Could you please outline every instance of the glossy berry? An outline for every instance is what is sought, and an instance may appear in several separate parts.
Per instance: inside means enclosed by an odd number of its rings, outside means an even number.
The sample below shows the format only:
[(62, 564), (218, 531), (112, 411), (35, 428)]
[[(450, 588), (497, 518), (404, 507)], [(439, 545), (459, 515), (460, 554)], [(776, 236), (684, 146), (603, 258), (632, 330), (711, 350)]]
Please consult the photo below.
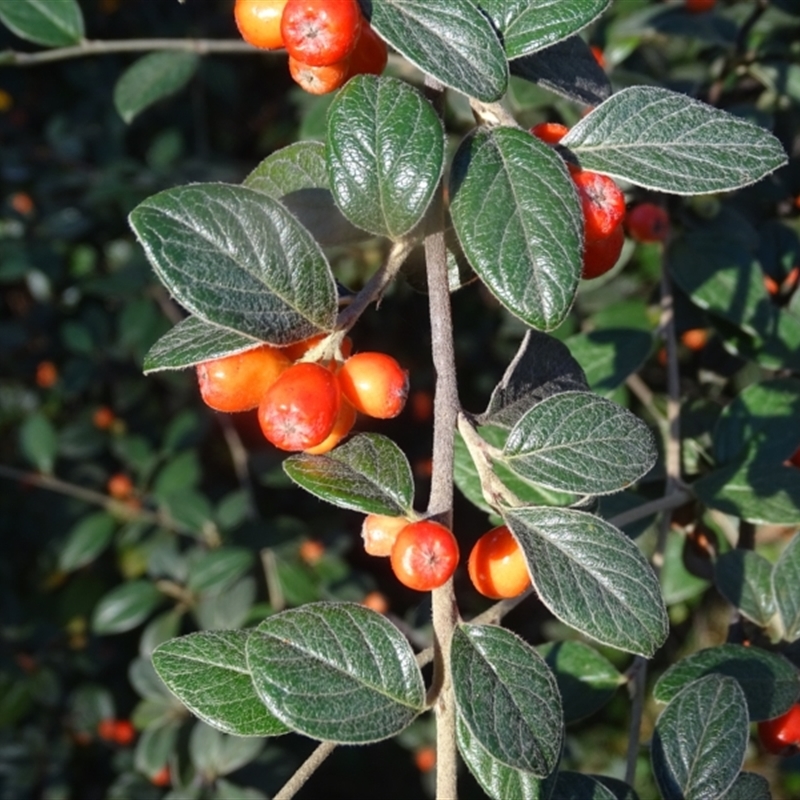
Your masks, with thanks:
[(708, 330), (701, 328), (696, 328), (685, 331), (681, 334), (680, 339), (684, 346), (688, 349), (696, 352), (702, 350), (706, 345), (708, 341)]
[(339, 379), (343, 394), (359, 412), (375, 418), (386, 419), (395, 417), (403, 410), (408, 393), (408, 372), (402, 369), (396, 360), (387, 354), (376, 352), (363, 352), (355, 355), (346, 360), (339, 373)]
[(281, 31), (287, 52), (298, 61), (311, 66), (327, 66), (344, 60), (352, 53), (358, 40), (362, 23), (361, 11), (357, 0), (288, 0), (281, 21)]
[(436, 751), (434, 747), (428, 745), (418, 748), (414, 753), (414, 762), (417, 769), (422, 773), (426, 773), (432, 771), (436, 764)]
[(369, 555), (381, 557), (390, 555), (394, 544), (400, 531), (411, 523), (406, 517), (371, 514), (364, 518), (361, 534), (365, 551)]
[(624, 244), (624, 232), (623, 227), (620, 223), (608, 237), (595, 239), (586, 241), (583, 256), (582, 278), (586, 280), (596, 278), (606, 273), (617, 263)]
[(306, 448), (305, 452), (312, 455), (321, 455), (327, 453), (335, 447), (349, 434), (355, 423), (357, 415), (355, 410), (351, 404), (343, 397), (340, 400), (340, 409), (333, 427), (329, 435), (319, 444), (313, 447)]
[(134, 486), (129, 476), (123, 473), (118, 473), (111, 476), (107, 484), (107, 491), (110, 496), (119, 500), (125, 500), (131, 497), (134, 491)]
[(388, 51), (385, 43), (365, 19), (361, 27), (361, 31), (355, 47), (350, 57), (350, 61), (348, 78), (358, 75), (366, 74), (381, 75), (388, 63)]
[(776, 718), (759, 722), (758, 727), (759, 739), (766, 750), (771, 753), (784, 756), (793, 755), (800, 752), (800, 704), (796, 703), (784, 714)]
[(587, 170), (572, 172), (572, 179), (577, 189), (584, 219), (584, 235), (587, 243), (592, 240), (608, 237), (623, 220), (625, 213), (625, 197), (611, 177)]
[(362, 599), (362, 605), (380, 614), (386, 614), (389, 610), (389, 602), (385, 595), (378, 591), (371, 591)]
[(530, 129), (530, 133), (547, 144), (552, 145), (557, 145), (568, 131), (568, 127), (560, 123), (544, 122), (536, 125)]
[(471, 551), (468, 563), (468, 572), (474, 586), (481, 594), (493, 599), (511, 598), (517, 596), (527, 589), (531, 584), (524, 555), (507, 526), (503, 525), (489, 531), (478, 540)]
[(459, 550), (457, 542), (451, 531), (440, 524), (429, 520), (423, 520), (406, 525), (397, 536), (390, 555), (392, 570), (399, 581), (409, 588), (419, 591), (430, 591), (439, 587), (446, 583), (454, 573), (459, 559)]
[(291, 364), (289, 360), (280, 349), (266, 344), (251, 350), (203, 363), (197, 366), (198, 383), (203, 400), (210, 407), (216, 410), (226, 412), (236, 412), (249, 410), (258, 406), (266, 391)]
[(700, 13), (712, 10), (715, 5), (716, 0), (686, 0), (685, 5), (686, 10), (692, 13)]
[(666, 238), (669, 231), (669, 218), (667, 212), (661, 207), (652, 203), (641, 203), (630, 209), (626, 214), (625, 224), (631, 238), (636, 241), (643, 242), (655, 242), (662, 241)]
[(300, 61), (290, 55), (288, 62), (289, 72), (294, 81), (307, 92), (314, 95), (324, 95), (339, 89), (350, 78), (350, 63), (348, 58), (330, 65), (318, 66), (313, 66)]
[(283, 38), (281, 32), (281, 18), (288, 0), (236, 0), (234, 8), (234, 17), (238, 28), (244, 40), (255, 47), (266, 49), (281, 49), (284, 45)]
[(336, 377), (331, 371), (316, 363), (302, 362), (293, 365), (283, 372), (267, 391), (258, 408), (258, 420), (266, 439), (278, 448), (289, 451), (299, 451), (314, 447), (324, 441), (332, 431), (338, 415), (340, 403), (340, 391)]

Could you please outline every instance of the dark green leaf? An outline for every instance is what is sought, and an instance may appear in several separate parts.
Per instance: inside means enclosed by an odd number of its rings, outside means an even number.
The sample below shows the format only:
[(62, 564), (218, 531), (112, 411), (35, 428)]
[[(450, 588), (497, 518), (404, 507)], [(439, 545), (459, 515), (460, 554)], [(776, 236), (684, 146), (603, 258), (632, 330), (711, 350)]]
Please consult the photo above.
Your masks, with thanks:
[(733, 678), (712, 674), (691, 683), (675, 696), (656, 722), (651, 755), (655, 778), (664, 800), (714, 800), (723, 796), (732, 786), (742, 766), (748, 741), (749, 729), (745, 697), (738, 683)]
[(537, 647), (538, 652), (542, 655), (555, 676), (562, 702), (565, 723), (569, 723), (591, 715), (608, 702), (618, 687), (624, 683), (625, 679), (608, 659), (586, 644), (576, 641), (549, 642)]
[(379, 35), (410, 62), (445, 85), (472, 97), (488, 102), (499, 100), (506, 90), (508, 71), (506, 57), (501, 44), (489, 21), (470, 0), (371, 0), (371, 23)]
[(571, 308), (582, 268), (582, 220), (575, 189), (563, 161), (555, 151), (525, 131), (509, 128), (496, 128), (491, 130), (479, 129), (462, 142), (454, 158), (450, 179), (451, 214), (458, 238), (471, 265), (501, 303), (533, 328), (547, 330), (557, 328)]
[(583, 168), (597, 171), (650, 189), (679, 194), (698, 194), (732, 190), (755, 182), (786, 163), (786, 156), (779, 141), (764, 129), (742, 119), (681, 94), (653, 86), (637, 86), (618, 91), (573, 127), (560, 143), (576, 154)]
[(503, 453), (505, 463), (512, 471), (530, 481), (556, 490), (584, 494), (606, 494), (624, 488), (648, 473), (654, 464), (657, 455), (652, 434), (642, 421), (622, 406), (588, 392), (564, 392), (542, 400), (521, 417), (509, 434)]
[(328, 116), (327, 162), (330, 185), (337, 205), (352, 223), (373, 233), (396, 239), (409, 232), (422, 219), (441, 177), (444, 160), (444, 133), (441, 121), (431, 105), (414, 87), (399, 79), (362, 75), (351, 79), (339, 93), (330, 108)]
[(772, 577), (774, 593), (777, 606), (782, 622), (785, 640), (792, 642), (800, 637), (800, 536), (796, 532), (784, 550), (774, 568)]
[(272, 736), (284, 733), (289, 730), (266, 710), (256, 694), (246, 662), (245, 646), (249, 631), (219, 631), (194, 633), (166, 642), (153, 651), (153, 664), (164, 683), (193, 714), (220, 730), (240, 736)]
[(668, 632), (668, 621), (658, 582), (649, 564), (633, 542), (618, 529), (596, 516), (571, 509), (529, 507), (505, 510), (504, 517), (524, 552), (535, 590), (544, 604), (560, 619), (601, 643), (650, 657), (664, 641)]
[(191, 565), (187, 582), (187, 587), (196, 592), (204, 592), (208, 591), (219, 592), (230, 586), (252, 567), (253, 556), (250, 550), (242, 547), (226, 546), (204, 554)]
[(617, 800), (617, 795), (593, 776), (575, 772), (565, 771), (559, 771), (550, 800)]
[(262, 622), (247, 641), (247, 660), (257, 692), (268, 708), (289, 727), (312, 738), (353, 744), (377, 741), (394, 735), (411, 723), (424, 708), (424, 689), (422, 677), (409, 644), (400, 631), (382, 616), (355, 603), (315, 603), (275, 615)]
[(121, 584), (103, 596), (94, 610), (91, 627), (94, 633), (102, 635), (126, 632), (138, 626), (153, 612), (163, 599), (162, 594), (147, 580), (138, 580)]
[(767, 559), (753, 551), (735, 549), (721, 555), (714, 564), (714, 581), (719, 592), (745, 616), (761, 627), (766, 627), (776, 612), (772, 586), (772, 565)]
[(85, 517), (71, 530), (67, 539), (59, 553), (59, 568), (67, 572), (78, 569), (90, 563), (108, 546), (116, 529), (116, 522), (113, 517), (105, 512), (96, 512)]
[(25, 419), (19, 429), (19, 442), (23, 455), (41, 472), (48, 474), (52, 472), (57, 451), (58, 443), (57, 433), (50, 420), (40, 412), (36, 412)]
[(333, 326), (337, 308), (336, 290), (331, 270), (318, 244), (281, 204), (261, 192), (244, 187), (221, 184), (197, 184), (167, 190), (147, 199), (130, 213), (131, 224), (159, 278), (182, 305), (205, 321), (280, 345), (291, 343)]
[(201, 476), (201, 468), (198, 453), (194, 450), (187, 450), (180, 453), (167, 462), (157, 475), (153, 485), (153, 494), (159, 501), (168, 502), (170, 497), (196, 488)]
[(673, 665), (661, 676), (654, 690), (654, 698), (661, 702), (669, 702), (688, 684), (706, 675), (715, 674), (728, 676), (737, 680), (745, 696), (750, 721), (758, 721), (773, 718), (785, 712), (795, 701), (800, 693), (800, 675), (792, 664), (782, 656), (756, 647), (751, 648), (733, 644), (726, 644), (697, 652)]
[(768, 780), (762, 775), (750, 772), (741, 772), (737, 777), (730, 789), (723, 796), (722, 800), (772, 800), (772, 797)]
[(19, 37), (43, 46), (52, 47), (66, 46), (80, 43), (84, 35), (84, 23), (81, 10), (76, 0), (0, 0), (0, 21)]
[(414, 484), (410, 466), (404, 454), (390, 439), (378, 434), (359, 434), (324, 456), (297, 454), (284, 460), (283, 467), (287, 475), (300, 486), (321, 499), (341, 507), (362, 512), (397, 516), (410, 514), (413, 506)]
[(229, 774), (252, 762), (264, 747), (264, 742), (259, 739), (227, 735), (214, 728), (198, 722), (192, 731), (189, 743), (189, 754), (193, 765), (207, 780), (213, 780), (218, 776)]
[(651, 352), (653, 345), (653, 337), (649, 332), (630, 328), (604, 328), (574, 335), (568, 338), (565, 343), (575, 359), (585, 371), (589, 387), (594, 391), (605, 394), (612, 392), (624, 383), (626, 379), (640, 368)]
[(172, 51), (164, 51), (150, 53), (140, 58), (125, 71), (116, 83), (114, 90), (114, 105), (125, 123), (129, 123), (145, 109), (162, 99), (180, 91), (193, 77), (199, 64), (199, 57), (196, 53)]
[(492, 756), (507, 766), (544, 778), (554, 771), (560, 758), (563, 735), (563, 719), (560, 699), (555, 677), (545, 662), (534, 649), (515, 634), (499, 626), (461, 624), (455, 629), (452, 641), (452, 682), (459, 715), (483, 748)]

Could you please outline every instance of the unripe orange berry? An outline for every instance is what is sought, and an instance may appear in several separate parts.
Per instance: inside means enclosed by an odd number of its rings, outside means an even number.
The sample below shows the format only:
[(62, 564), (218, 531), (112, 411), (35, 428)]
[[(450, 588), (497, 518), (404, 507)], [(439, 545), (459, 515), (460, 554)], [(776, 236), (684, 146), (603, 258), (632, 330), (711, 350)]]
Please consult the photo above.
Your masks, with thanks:
[(362, 601), (362, 605), (380, 614), (386, 614), (389, 609), (389, 603), (385, 595), (378, 591), (374, 591), (367, 594)]
[(123, 473), (118, 473), (111, 476), (107, 484), (107, 490), (109, 495), (114, 498), (120, 500), (126, 500), (132, 496), (134, 488), (133, 484), (129, 476)]
[(634, 241), (647, 242), (657, 242), (665, 239), (669, 231), (669, 218), (667, 212), (661, 207), (652, 203), (641, 203), (630, 209), (626, 215), (625, 224), (629, 234)]
[(321, 66), (313, 66), (300, 61), (289, 55), (288, 64), (290, 75), (297, 84), (308, 93), (315, 95), (323, 95), (334, 91), (343, 86), (350, 76), (350, 65), (349, 58), (345, 58), (341, 61)]
[(267, 391), (258, 407), (258, 420), (266, 439), (278, 448), (289, 451), (306, 450), (320, 444), (330, 435), (338, 416), (340, 405), (340, 391), (336, 376), (329, 370), (317, 363), (301, 362), (287, 368)]
[(35, 208), (34, 203), (30, 195), (25, 192), (15, 192), (10, 199), (10, 204), (14, 211), (23, 216), (28, 216), (34, 213)]
[(451, 578), (457, 566), (459, 558), (459, 548), (452, 531), (440, 524), (427, 519), (406, 525), (398, 534), (390, 555), (392, 570), (399, 581), (409, 588), (419, 591), (430, 591), (443, 585)]
[(304, 540), (300, 546), (299, 555), (302, 561), (312, 566), (320, 561), (325, 552), (325, 546), (320, 540)]
[(105, 430), (111, 427), (115, 419), (115, 416), (112, 410), (106, 406), (101, 406), (94, 411), (93, 418), (93, 423), (95, 427), (101, 430)]
[(342, 392), (359, 412), (375, 418), (386, 419), (395, 417), (403, 410), (408, 393), (408, 372), (402, 369), (396, 360), (387, 354), (376, 352), (363, 352), (355, 355), (346, 360), (338, 374)]
[(436, 751), (434, 747), (427, 745), (416, 750), (414, 754), (414, 761), (415, 765), (420, 772), (425, 773), (432, 771), (436, 764)]
[(606, 273), (617, 263), (624, 244), (624, 232), (623, 227), (620, 223), (608, 237), (592, 239), (587, 239), (584, 246), (582, 278), (586, 280), (596, 278)]
[(688, 330), (681, 334), (680, 340), (689, 350), (696, 351), (702, 350), (706, 345), (708, 341), (708, 333), (707, 329), (698, 328)]
[(266, 49), (278, 49), (284, 46), (283, 39), (280, 28), (282, 15), (288, 0), (236, 0), (234, 8), (234, 17), (238, 28), (244, 40), (256, 47)]
[(544, 122), (536, 125), (530, 129), (530, 133), (532, 134), (548, 145), (556, 145), (568, 132), (568, 127), (560, 123)]
[(492, 599), (499, 599), (516, 597), (527, 589), (531, 584), (530, 578), (523, 552), (507, 526), (502, 525), (484, 534), (474, 545), (469, 558), (468, 571), (473, 584), (480, 593)]
[(42, 361), (37, 365), (36, 376), (36, 384), (41, 388), (52, 388), (56, 383), (58, 379), (58, 372), (55, 364), (51, 361)]
[(357, 413), (351, 404), (343, 396), (340, 400), (340, 409), (332, 430), (328, 436), (319, 444), (313, 447), (307, 448), (304, 452), (313, 455), (321, 455), (327, 453), (339, 444), (351, 431), (356, 421)]
[(411, 522), (405, 517), (371, 514), (364, 518), (361, 535), (364, 545), (365, 552), (370, 555), (382, 557), (390, 555), (394, 544), (400, 531)]

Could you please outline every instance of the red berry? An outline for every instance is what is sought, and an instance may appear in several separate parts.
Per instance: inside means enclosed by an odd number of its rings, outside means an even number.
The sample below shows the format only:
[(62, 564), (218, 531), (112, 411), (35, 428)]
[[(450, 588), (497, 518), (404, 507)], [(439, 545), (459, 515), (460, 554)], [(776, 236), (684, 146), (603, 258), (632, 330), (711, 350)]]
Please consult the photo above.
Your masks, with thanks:
[(244, 40), (256, 47), (267, 49), (278, 49), (284, 46), (281, 30), (281, 18), (288, 0), (236, 0), (234, 8), (234, 17), (238, 28)]
[(113, 740), (118, 744), (122, 746), (126, 746), (131, 744), (135, 740), (136, 734), (135, 728), (129, 720), (117, 720), (114, 729)]
[(171, 777), (170, 770), (168, 765), (164, 765), (161, 770), (160, 770), (150, 777), (150, 781), (154, 786), (161, 787), (168, 787), (171, 783)]
[(391, 565), (394, 573), (400, 582), (409, 588), (419, 591), (430, 591), (443, 585), (453, 574), (459, 561), (459, 549), (456, 539), (449, 529), (438, 523), (428, 520), (424, 520), (409, 524), (400, 531), (391, 550)]
[(363, 352), (347, 359), (339, 372), (339, 379), (342, 391), (347, 398), (359, 412), (375, 418), (386, 419), (395, 417), (403, 410), (408, 393), (408, 372), (402, 369), (396, 360), (387, 354), (376, 352)]
[(584, 235), (587, 242), (593, 239), (608, 237), (622, 221), (625, 215), (625, 197), (611, 177), (587, 170), (572, 172), (572, 179), (576, 186), (581, 204), (584, 221)]
[(659, 206), (652, 203), (641, 203), (630, 209), (626, 214), (625, 224), (631, 239), (642, 242), (656, 242), (665, 240), (669, 230), (669, 218), (667, 212)]
[(115, 420), (115, 416), (112, 410), (106, 406), (101, 406), (95, 410), (92, 419), (95, 427), (101, 430), (106, 430), (111, 427)]
[(348, 78), (361, 74), (381, 75), (388, 61), (388, 53), (386, 44), (377, 34), (367, 21), (363, 21), (359, 38), (350, 57), (350, 66)]
[(340, 392), (337, 378), (331, 371), (316, 363), (300, 362), (283, 372), (267, 391), (258, 407), (258, 419), (265, 437), (278, 448), (290, 451), (306, 450), (320, 444), (330, 435), (338, 416), (340, 404)]
[(473, 584), (480, 593), (492, 599), (512, 598), (517, 596), (527, 589), (531, 583), (524, 555), (507, 526), (503, 525), (493, 529), (481, 537), (472, 548), (468, 563), (468, 571)]
[(341, 62), (351, 54), (357, 43), (362, 23), (361, 9), (356, 0), (288, 0), (281, 21), (281, 31), (287, 52), (298, 61), (311, 66), (325, 66)]
[(699, 13), (712, 10), (715, 4), (716, 0), (686, 0), (685, 5), (686, 10), (692, 13)]
[(42, 361), (37, 365), (36, 376), (36, 384), (41, 388), (52, 388), (58, 380), (58, 371), (55, 365), (52, 361)]
[(538, 124), (530, 129), (530, 133), (549, 145), (555, 145), (559, 143), (563, 136), (567, 134), (568, 130), (567, 126), (559, 123), (546, 122)]
[(800, 751), (800, 704), (796, 703), (784, 714), (776, 718), (764, 721), (758, 722), (758, 731), (760, 740), (765, 749), (774, 754), (785, 756), (792, 755)]
[(110, 477), (107, 484), (107, 491), (110, 496), (118, 500), (125, 500), (131, 497), (134, 491), (134, 486), (129, 476), (123, 473), (117, 473)]
[(596, 46), (591, 46), (590, 48), (591, 52), (595, 59), (597, 63), (602, 69), (606, 69), (606, 63), (603, 51), (600, 47)]
[(427, 745), (415, 750), (414, 757), (414, 764), (421, 773), (427, 773), (434, 769), (436, 762), (436, 751), (434, 747)]
[(116, 721), (112, 718), (107, 718), (100, 721), (97, 726), (97, 731), (98, 737), (106, 741), (113, 741), (115, 737), (116, 725)]
[(596, 278), (610, 270), (618, 261), (624, 242), (624, 234), (623, 227), (620, 223), (608, 237), (587, 240), (584, 248), (582, 278), (586, 280)]

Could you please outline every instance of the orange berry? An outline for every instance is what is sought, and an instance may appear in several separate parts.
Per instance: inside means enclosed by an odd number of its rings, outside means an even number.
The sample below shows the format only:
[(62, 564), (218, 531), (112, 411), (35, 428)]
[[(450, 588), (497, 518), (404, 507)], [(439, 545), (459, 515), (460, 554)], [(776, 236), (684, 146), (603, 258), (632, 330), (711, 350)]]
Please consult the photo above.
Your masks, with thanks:
[(112, 410), (106, 406), (101, 406), (95, 410), (92, 419), (95, 427), (101, 430), (105, 430), (111, 427), (111, 426), (115, 420), (115, 416)]
[(118, 720), (115, 722), (113, 739), (116, 743), (122, 746), (130, 745), (136, 739), (136, 732), (134, 727), (129, 720)]
[(360, 36), (350, 57), (348, 79), (356, 75), (366, 74), (381, 75), (385, 68), (388, 60), (388, 53), (386, 44), (365, 19), (362, 23)]
[(300, 61), (291, 56), (288, 60), (289, 72), (294, 81), (307, 92), (314, 95), (321, 95), (330, 93), (343, 86), (350, 76), (350, 65), (348, 57), (332, 64), (320, 66), (313, 66)]
[(392, 569), (399, 581), (409, 588), (419, 591), (430, 591), (443, 585), (452, 577), (459, 560), (459, 548), (452, 531), (440, 524), (427, 519), (406, 525), (399, 533), (392, 548), (390, 556)]
[(357, 414), (354, 408), (343, 396), (340, 400), (340, 409), (332, 430), (328, 437), (319, 444), (313, 447), (307, 448), (304, 452), (313, 455), (321, 455), (327, 453), (335, 447), (349, 434), (355, 423)]
[(58, 372), (55, 364), (51, 361), (42, 361), (37, 365), (35, 383), (41, 388), (52, 388), (56, 383), (58, 379)]
[(10, 204), (14, 211), (23, 216), (29, 216), (34, 212), (35, 208), (32, 198), (25, 192), (15, 192), (10, 199)]
[(436, 749), (432, 746), (428, 745), (417, 749), (414, 754), (414, 762), (417, 769), (423, 773), (427, 773), (433, 770), (436, 764)]
[(548, 145), (557, 145), (568, 131), (568, 127), (560, 123), (544, 122), (536, 125), (530, 129), (530, 133), (532, 134)]
[(595, 239), (587, 239), (584, 249), (583, 258), (582, 278), (588, 280), (596, 278), (604, 274), (614, 267), (618, 260), (624, 244), (624, 232), (623, 227), (620, 223), (608, 237)]
[(362, 601), (362, 605), (380, 614), (386, 614), (389, 609), (389, 602), (385, 595), (378, 591), (374, 591), (367, 594)]
[(107, 484), (107, 491), (110, 496), (119, 500), (127, 500), (132, 496), (134, 489), (133, 484), (129, 476), (123, 473), (118, 473), (111, 476)]
[(202, 363), (197, 366), (198, 383), (203, 400), (210, 407), (218, 411), (229, 412), (247, 411), (258, 406), (266, 391), (289, 366), (291, 362), (280, 349), (266, 344), (250, 350)]
[(640, 203), (629, 210), (626, 215), (625, 224), (631, 238), (640, 242), (657, 242), (665, 239), (669, 231), (669, 218), (667, 212), (661, 207), (652, 203)]
[(234, 17), (238, 28), (244, 40), (256, 47), (266, 49), (278, 49), (284, 46), (283, 38), (280, 30), (281, 18), (288, 0), (236, 0), (234, 8)]
[(150, 781), (154, 786), (161, 787), (168, 787), (171, 783), (171, 777), (170, 770), (168, 765), (164, 765), (158, 772), (151, 776)]
[(586, 242), (610, 236), (623, 220), (625, 213), (625, 197), (612, 178), (589, 170), (580, 170), (571, 176), (576, 187), (581, 205), (584, 221), (584, 236)]
[(317, 363), (301, 362), (287, 368), (267, 391), (258, 407), (258, 421), (267, 440), (280, 449), (291, 451), (307, 450), (321, 444), (331, 433), (338, 417), (341, 399), (339, 386), (336, 376), (329, 370)]
[(375, 418), (386, 419), (395, 417), (403, 410), (408, 393), (408, 372), (402, 369), (396, 360), (387, 354), (376, 352), (363, 352), (355, 355), (346, 360), (338, 374), (342, 392), (359, 412)]
[(708, 331), (705, 329), (698, 328), (685, 331), (680, 337), (681, 341), (689, 350), (696, 351), (702, 350), (706, 345), (708, 341)]
[(476, 543), (471, 552), (468, 563), (468, 572), (474, 586), (481, 594), (493, 599), (499, 599), (516, 597), (527, 589), (531, 583), (524, 554), (507, 526), (502, 525), (484, 534)]
[(596, 46), (591, 46), (590, 48), (591, 52), (599, 66), (603, 69), (607, 68), (606, 67), (606, 62), (603, 51), (600, 47)]
[(361, 9), (357, 0), (288, 0), (284, 9), (281, 21), (281, 32), (286, 49), (290, 56), (309, 66), (328, 66), (344, 60), (352, 53), (358, 40), (362, 23)]
[(780, 291), (780, 286), (775, 279), (770, 276), (765, 274), (763, 277), (763, 281), (766, 291), (772, 296), (777, 296)]
[(312, 566), (320, 561), (325, 552), (325, 546), (320, 540), (304, 540), (300, 546), (299, 551), (299, 555), (302, 561)]
[(390, 555), (394, 544), (400, 531), (411, 522), (405, 517), (399, 517), (375, 514), (371, 514), (365, 517), (362, 527), (361, 535), (364, 545), (365, 552), (370, 555), (382, 557)]

